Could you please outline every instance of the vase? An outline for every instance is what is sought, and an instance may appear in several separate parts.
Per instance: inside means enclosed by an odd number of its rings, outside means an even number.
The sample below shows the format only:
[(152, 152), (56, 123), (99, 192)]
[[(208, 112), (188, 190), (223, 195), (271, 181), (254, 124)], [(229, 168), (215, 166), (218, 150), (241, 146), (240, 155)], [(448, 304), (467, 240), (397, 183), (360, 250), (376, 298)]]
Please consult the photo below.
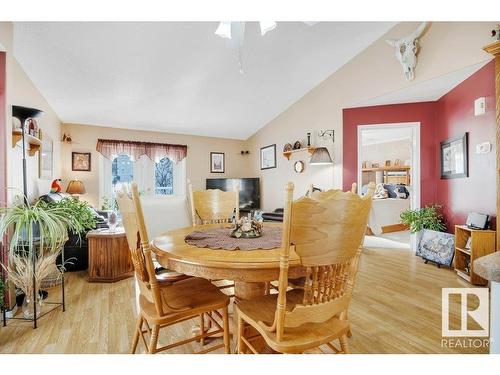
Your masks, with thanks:
[(117, 214), (113, 211), (111, 211), (108, 216), (108, 224), (110, 232), (114, 232), (117, 226), (118, 222)]
[[(30, 294), (26, 294), (24, 300), (22, 307), (23, 315), (25, 319), (34, 319), (35, 315), (34, 310), (33, 298), (33, 294), (31, 291)], [(43, 299), (40, 297), (39, 293), (37, 293), (36, 300), (36, 315), (37, 319), (39, 317), (41, 312), (42, 304)]]

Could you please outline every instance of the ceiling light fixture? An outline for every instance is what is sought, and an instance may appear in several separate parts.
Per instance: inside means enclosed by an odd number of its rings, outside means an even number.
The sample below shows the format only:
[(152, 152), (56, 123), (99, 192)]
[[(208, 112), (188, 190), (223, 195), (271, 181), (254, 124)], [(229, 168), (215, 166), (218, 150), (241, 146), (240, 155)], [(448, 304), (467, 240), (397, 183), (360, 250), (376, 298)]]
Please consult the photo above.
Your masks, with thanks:
[[(215, 32), (215, 34), (225, 39), (230, 39), (230, 46), (238, 50), (238, 60), (241, 74), (244, 74), (241, 52), (244, 40), (245, 26), (246, 22), (238, 21), (223, 21), (219, 23), (219, 24)], [(261, 36), (263, 36), (270, 31), (274, 30), (277, 26), (277, 23), (274, 21), (259, 21), (259, 25), (261, 33)], [(309, 26), (314, 26), (317, 22), (302, 22)]]
[[(238, 61), (240, 69), (240, 73), (243, 74), (244, 72), (241, 52), (244, 40), (245, 26), (245, 22), (235, 21), (223, 21), (219, 23), (219, 24), (215, 32), (215, 34), (223, 38), (230, 40), (230, 44), (232, 48), (237, 49), (238, 53)], [(268, 32), (276, 28), (277, 26), (276, 22), (272, 21), (263, 21), (259, 22), (261, 34), (262, 37)]]

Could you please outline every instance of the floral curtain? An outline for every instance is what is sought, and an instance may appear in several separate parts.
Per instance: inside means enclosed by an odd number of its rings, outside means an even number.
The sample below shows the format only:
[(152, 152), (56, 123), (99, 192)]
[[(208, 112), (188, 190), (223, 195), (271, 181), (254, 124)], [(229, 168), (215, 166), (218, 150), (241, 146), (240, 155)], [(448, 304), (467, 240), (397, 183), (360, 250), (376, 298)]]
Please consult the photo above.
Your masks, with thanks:
[(155, 162), (159, 162), (162, 158), (167, 157), (176, 163), (185, 158), (187, 154), (187, 145), (180, 145), (161, 143), (144, 142), (132, 141), (114, 140), (98, 139), (96, 150), (106, 158), (111, 160), (119, 154), (122, 153), (127, 154), (134, 160), (139, 159), (142, 155), (146, 155)]

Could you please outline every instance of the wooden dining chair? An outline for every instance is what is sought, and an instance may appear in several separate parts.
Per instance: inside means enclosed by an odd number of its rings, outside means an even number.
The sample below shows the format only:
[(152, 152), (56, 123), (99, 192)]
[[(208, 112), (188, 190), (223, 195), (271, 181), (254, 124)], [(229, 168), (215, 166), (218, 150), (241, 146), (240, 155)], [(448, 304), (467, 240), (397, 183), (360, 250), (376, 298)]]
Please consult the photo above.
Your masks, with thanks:
[(225, 224), (230, 223), (234, 214), (236, 219), (239, 219), (239, 189), (236, 185), (234, 191), (224, 191), (217, 189), (213, 189), (197, 191), (193, 191), (192, 183), (188, 182), (188, 186), (193, 226), (200, 224)]
[[(308, 189), (307, 196), (310, 197), (313, 195), (311, 194), (318, 192), (314, 186), (313, 184), (310, 184)], [(353, 182), (351, 186), (351, 190), (349, 190), (353, 193), (356, 193), (357, 191), (357, 183)], [(331, 190), (330, 190), (328, 191), (333, 191)], [(319, 192), (321, 192), (320, 190)]]
[[(198, 224), (230, 224), (234, 214), (235, 220), (239, 220), (239, 188), (236, 184), (233, 191), (224, 191), (217, 189), (213, 189), (198, 191), (193, 191), (192, 184), (188, 180), (188, 187), (192, 218), (192, 225), (195, 226)], [(234, 288), (234, 282), (230, 282), (223, 280), (214, 279), (213, 282), (217, 283), (224, 281), (224, 284), (217, 286), (222, 289)], [(233, 297), (232, 293), (230, 296)]]
[[(139, 300), (140, 310), (132, 342), (131, 353), (135, 353), (140, 336), (147, 350), (151, 354), (166, 350), (195, 341), (201, 341), (203, 345), (205, 338), (223, 333), (223, 343), (203, 350), (197, 353), (206, 353), (224, 347), (226, 353), (230, 353), (228, 309), (230, 299), (206, 279), (193, 277), (167, 285), (161, 285), (156, 277), (140, 199), (137, 185), (133, 182), (130, 195), (123, 191), (117, 193), (117, 202), (121, 213), (137, 281), (140, 293)], [(201, 334), (157, 348), (159, 330), (184, 321), (199, 317), (201, 326), (200, 333)], [(211, 331), (204, 329), (203, 324), (205, 317), (211, 321), (218, 329)], [(149, 331), (150, 339), (148, 344), (145, 336)], [(216, 320), (215, 315), (222, 321), (222, 325)], [(144, 323), (147, 329), (143, 330)]]
[[(343, 192), (339, 189), (332, 189), (324, 192), (318, 191), (314, 191), (311, 187), (307, 196), (311, 198), (316, 198), (320, 197), (325, 198), (329, 196), (338, 192)], [(289, 286), (293, 288), (304, 288), (306, 277), (298, 277), (300, 278), (289, 279)], [(357, 190), (357, 183), (352, 183), (350, 192), (356, 194)], [(275, 282), (274, 282), (273, 286), (276, 291), (278, 288)]]
[[(334, 191), (315, 194), (293, 201), (293, 183), (288, 183), (285, 190), (285, 205), (282, 247), (280, 258), (279, 292), (247, 301), (239, 301), (236, 307), (238, 326), (238, 353), (249, 351), (258, 353), (251, 341), (261, 336), (272, 350), (283, 353), (299, 353), (326, 344), (336, 352), (348, 353), (347, 336), (350, 328), (347, 315), (357, 270), (362, 241), (371, 206), (374, 188), (373, 184), (365, 196), (361, 197), (351, 192)], [(303, 289), (288, 289), (288, 279), (289, 257), (292, 251), (296, 253), (307, 274)], [(251, 325), (260, 335), (256, 337), (245, 337), (245, 325)], [(332, 343), (339, 340), (339, 349)]]

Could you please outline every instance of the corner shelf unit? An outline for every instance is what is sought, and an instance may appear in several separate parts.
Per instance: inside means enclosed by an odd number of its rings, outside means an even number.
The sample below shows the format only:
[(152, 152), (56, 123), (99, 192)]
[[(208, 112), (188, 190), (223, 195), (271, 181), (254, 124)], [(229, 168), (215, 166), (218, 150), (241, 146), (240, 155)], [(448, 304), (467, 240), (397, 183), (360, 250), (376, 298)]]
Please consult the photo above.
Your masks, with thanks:
[(307, 148), (294, 149), (289, 151), (285, 151), (283, 152), (283, 156), (290, 160), (290, 158), (293, 154), (301, 152), (308, 152), (311, 154), (313, 154), (315, 150), (315, 148), (313, 147), (305, 147)]
[[(24, 136), (26, 142), (29, 146), (29, 148), (28, 152), (30, 156), (34, 156), (40, 149), (42, 143), (40, 139), (29, 134), (25, 133)], [(22, 134), (22, 130), (20, 129), (13, 129), (12, 132), (12, 147), (15, 148), (18, 142), (22, 140), (23, 135)]]
[[(481, 230), (471, 229), (464, 225), (455, 225), (455, 250), (454, 265), (457, 275), (474, 285), (486, 285), (488, 281), (474, 273), (474, 268), (473, 264), (476, 259), (494, 252), (496, 247), (496, 232), (492, 230)], [(471, 238), (470, 249), (465, 248), (469, 238)]]

